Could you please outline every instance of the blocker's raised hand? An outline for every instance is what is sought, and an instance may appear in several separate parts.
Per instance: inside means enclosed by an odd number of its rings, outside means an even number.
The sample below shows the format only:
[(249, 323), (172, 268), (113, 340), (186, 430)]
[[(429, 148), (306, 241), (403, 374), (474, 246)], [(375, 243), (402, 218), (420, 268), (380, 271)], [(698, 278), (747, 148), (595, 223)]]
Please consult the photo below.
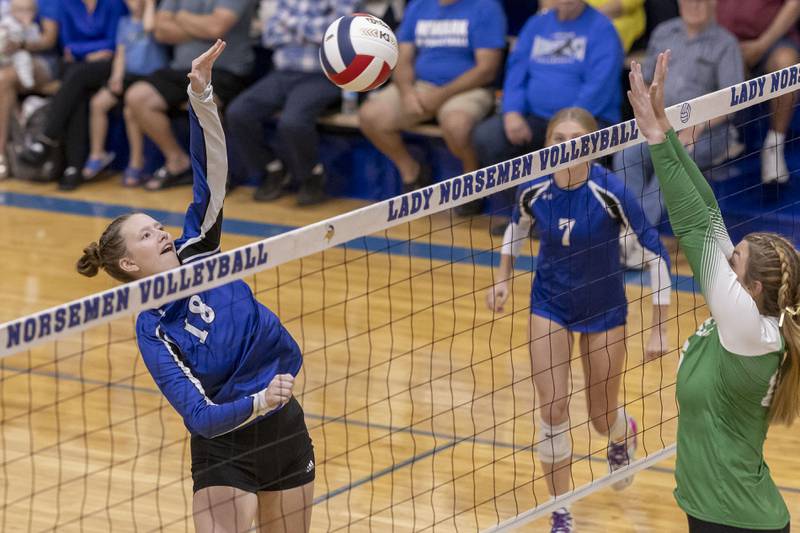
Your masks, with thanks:
[(630, 102), (639, 128), (650, 144), (657, 144), (663, 142), (665, 135), (653, 110), (650, 95), (650, 91), (645, 84), (643, 79), (641, 65), (634, 61), (631, 65), (631, 71), (629, 75), (631, 89), (627, 93)]
[(664, 88), (668, 72), (668, 66), (672, 51), (668, 49), (658, 55), (653, 81), (649, 89), (651, 104), (655, 115), (663, 131), (668, 131), (671, 127), (665, 112), (664, 95)]
[(226, 43), (219, 38), (209, 49), (192, 61), (192, 67), (188, 77), (190, 79), (191, 89), (196, 93), (202, 93), (211, 81), (213, 64), (225, 49)]

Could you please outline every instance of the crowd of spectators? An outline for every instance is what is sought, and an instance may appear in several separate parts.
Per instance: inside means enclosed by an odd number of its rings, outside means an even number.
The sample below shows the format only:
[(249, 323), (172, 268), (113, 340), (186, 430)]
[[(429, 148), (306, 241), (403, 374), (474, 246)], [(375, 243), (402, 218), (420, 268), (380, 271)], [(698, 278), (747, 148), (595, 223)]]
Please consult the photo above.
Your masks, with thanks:
[[(413, 156), (404, 143), (402, 131), (422, 122), (437, 121), (445, 144), (467, 171), (542, 147), (547, 121), (563, 107), (584, 107), (605, 127), (622, 119), (625, 55), (642, 48), (645, 78), (652, 75), (656, 53), (668, 47), (674, 50), (666, 96), (668, 105), (798, 62), (800, 0), (546, 0), (525, 2), (529, 13), (519, 17), (520, 2), (491, 0), (390, 0), (47, 0), (0, 0), (0, 178), (9, 177), (9, 124), (22, 94), (41, 93), (54, 80), (61, 80), (51, 99), (45, 125), (17, 156), (22, 163), (37, 166), (58, 155), (64, 163), (57, 177), (61, 189), (73, 190), (108, 170), (117, 156), (105, 149), (109, 112), (118, 107), (125, 121), (130, 153), (121, 184), (157, 190), (191, 182), (191, 161), (171, 128), (171, 118), (186, 109), (186, 76), (193, 58), (219, 37), (229, 44), (215, 66), (214, 84), (233, 152), (251, 179), (259, 182), (254, 199), (268, 202), (297, 187), (299, 206), (324, 201), (325, 170), (318, 155), (317, 118), (336, 107), (342, 92), (323, 77), (317, 51), (327, 25), (340, 16), (366, 9), (395, 26), (400, 46), (399, 62), (390, 84), (365, 98), (357, 114), (362, 133), (397, 166), (405, 192), (432, 182), (430, 163)], [(723, 117), (680, 135), (702, 168), (709, 169), (732, 155), (738, 145), (735, 129)], [(773, 113), (762, 151), (762, 180), (766, 183), (787, 181), (789, 175), (783, 149), (793, 110), (792, 95), (772, 100)], [(612, 165), (641, 198), (652, 224), (662, 217), (660, 197), (645, 150), (639, 147), (617, 153)], [(147, 176), (143, 143), (148, 137), (164, 155), (164, 166)], [(266, 69), (253, 67), (258, 46), (271, 52), (271, 65)], [(658, 21), (669, 5), (679, 17)], [(475, 203), (462, 209), (464, 215), (481, 209)]]

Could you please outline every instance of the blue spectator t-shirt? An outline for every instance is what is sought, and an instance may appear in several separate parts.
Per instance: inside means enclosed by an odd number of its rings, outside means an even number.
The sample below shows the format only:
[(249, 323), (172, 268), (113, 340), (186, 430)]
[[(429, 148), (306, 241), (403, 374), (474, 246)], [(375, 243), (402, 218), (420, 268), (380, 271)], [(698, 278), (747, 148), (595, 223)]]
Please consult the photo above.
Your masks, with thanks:
[(516, 112), (535, 115), (547, 119), (563, 108), (575, 106), (586, 109), (598, 119), (610, 124), (619, 121), (622, 94), (621, 79), (623, 51), (619, 36), (608, 18), (590, 6), (586, 6), (581, 14), (573, 20), (559, 21), (555, 10), (549, 10), (531, 17), (521, 31), (515, 47), (508, 57), (504, 87), (503, 112)]
[(37, 8), (37, 23), (41, 24), (41, 19), (47, 18), (54, 21), (58, 21), (58, 0), (39, 0)]
[(95, 9), (91, 14), (87, 12), (86, 6), (82, 0), (59, 0), (56, 4), (55, 20), (59, 23), (59, 39), (63, 49), (68, 50), (77, 61), (83, 61), (88, 54), (103, 50), (113, 51), (116, 43), (116, 32), (120, 17), (127, 13), (127, 8), (122, 0), (107, 0), (98, 2)]
[(156, 42), (152, 34), (145, 33), (142, 20), (135, 20), (128, 15), (120, 19), (117, 31), (117, 45), (125, 46), (125, 73), (143, 76), (147, 75), (167, 65), (167, 54), (165, 48)]
[(397, 33), (399, 43), (413, 43), (416, 47), (415, 66), (416, 78), (440, 86), (447, 84), (475, 66), (475, 50), (480, 49), (501, 49), (505, 47), (506, 27), (506, 20), (503, 10), (495, 0), (458, 0), (451, 4), (443, 5), (437, 0), (416, 0), (408, 7)]

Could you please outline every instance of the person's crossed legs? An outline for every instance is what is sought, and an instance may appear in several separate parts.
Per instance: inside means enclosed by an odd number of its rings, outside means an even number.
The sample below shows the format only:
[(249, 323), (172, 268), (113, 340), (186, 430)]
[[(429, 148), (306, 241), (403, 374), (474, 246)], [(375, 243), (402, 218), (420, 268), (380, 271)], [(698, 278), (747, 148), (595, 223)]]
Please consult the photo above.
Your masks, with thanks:
[(151, 190), (158, 189), (165, 185), (170, 186), (192, 171), (189, 158), (173, 134), (168, 111), (186, 99), (185, 92), (182, 93), (182, 99), (178, 99), (175, 92), (164, 88), (164, 78), (180, 76), (182, 87), (186, 86), (185, 75), (176, 71), (158, 71), (147, 81), (140, 81), (133, 84), (125, 94), (125, 104), (130, 111), (130, 115), (144, 134), (148, 136), (158, 146), (165, 158), (164, 167), (156, 173), (153, 179), (145, 183), (145, 188)]

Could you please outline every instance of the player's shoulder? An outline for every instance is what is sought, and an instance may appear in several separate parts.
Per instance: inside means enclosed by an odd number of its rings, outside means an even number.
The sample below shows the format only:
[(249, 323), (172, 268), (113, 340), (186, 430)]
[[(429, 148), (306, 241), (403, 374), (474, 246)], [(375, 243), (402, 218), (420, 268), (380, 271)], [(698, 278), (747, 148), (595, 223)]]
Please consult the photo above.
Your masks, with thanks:
[(625, 186), (623, 181), (619, 176), (609, 169), (597, 163), (591, 165), (588, 180), (596, 186), (615, 192), (624, 192)]
[(551, 176), (543, 178), (538, 178), (522, 184), (517, 187), (517, 196), (520, 201), (526, 204), (530, 204), (545, 195), (545, 194), (550, 188), (553, 180)]
[(601, 165), (597, 164), (593, 164), (588, 179), (588, 188), (591, 193), (606, 210), (613, 209), (624, 209), (626, 193), (626, 187), (624, 181), (618, 176)]
[(162, 315), (158, 309), (151, 309), (139, 313), (136, 320), (136, 330), (137, 338), (148, 337), (155, 337), (157, 328), (158, 328)]

